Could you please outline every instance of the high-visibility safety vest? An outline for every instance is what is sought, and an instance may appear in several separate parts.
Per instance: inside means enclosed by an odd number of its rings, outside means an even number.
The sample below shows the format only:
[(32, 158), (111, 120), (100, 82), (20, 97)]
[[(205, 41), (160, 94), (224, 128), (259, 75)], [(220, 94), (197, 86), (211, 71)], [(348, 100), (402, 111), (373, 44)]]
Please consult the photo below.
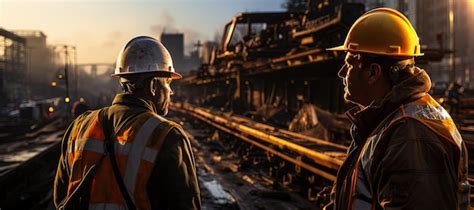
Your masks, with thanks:
[[(167, 120), (151, 112), (146, 112), (137, 116), (135, 120), (129, 125), (117, 132), (115, 139), (113, 139), (116, 159), (117, 164), (128, 192), (135, 204), (137, 209), (151, 209), (151, 207), (146, 188), (148, 179), (154, 167), (155, 160), (162, 144), (166, 136), (172, 128), (177, 128), (185, 136), (184, 132), (178, 124)], [(67, 153), (68, 163), (71, 169), (68, 188), (68, 196), (75, 190), (83, 178), (87, 170), (93, 165), (97, 163), (104, 154), (104, 142), (105, 138), (103, 129), (99, 122), (99, 111), (95, 111), (87, 115), (80, 116), (82, 119), (76, 120), (68, 142)], [(106, 156), (97, 170), (93, 179), (90, 190), (89, 209), (99, 209), (103, 210), (122, 209), (126, 209), (126, 204), (123, 198), (119, 187), (116, 181), (109, 157), (111, 156)]]
[(457, 190), (458, 204), (458, 209), (468, 209), (468, 198), (470, 186), (467, 180), (467, 167), (465, 167), (463, 156), (466, 155), (466, 150), (462, 143), (462, 138), (455, 125), (452, 119), (445, 109), (440, 105), (429, 95), (425, 94), (424, 96), (417, 100), (408, 104), (403, 105), (387, 117), (378, 126), (370, 135), (360, 153), (359, 158), (352, 174), (351, 183), (351, 191), (348, 209), (357, 210), (361, 210), (372, 209), (373, 196), (370, 189), (366, 175), (370, 174), (369, 171), (374, 152), (385, 131), (395, 123), (407, 118), (413, 119), (423, 124), (443, 139), (456, 146), (457, 150), (456, 153), (460, 157), (456, 157), (458, 165), (457, 178), (458, 192)]

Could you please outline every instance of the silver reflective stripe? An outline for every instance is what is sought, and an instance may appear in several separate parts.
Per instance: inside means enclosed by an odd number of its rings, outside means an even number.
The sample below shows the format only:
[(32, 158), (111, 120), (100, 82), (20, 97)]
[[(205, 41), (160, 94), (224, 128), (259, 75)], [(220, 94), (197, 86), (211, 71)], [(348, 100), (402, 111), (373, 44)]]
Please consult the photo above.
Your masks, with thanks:
[(372, 209), (372, 204), (366, 201), (359, 199), (356, 198), (354, 201), (354, 209), (352, 210), (368, 210)]
[(155, 160), (158, 152), (156, 150), (148, 148), (145, 148), (144, 152), (142, 156), (142, 159), (149, 162), (154, 163)]
[[(437, 107), (430, 105), (426, 104), (428, 105), (410, 105), (406, 106), (405, 111), (408, 116), (409, 116), (431, 120), (437, 120), (441, 121), (448, 120), (452, 121), (452, 120), (448, 112), (441, 106)], [(455, 126), (449, 128), (449, 133), (450, 131), (451, 135), (459, 148), (462, 149), (462, 138), (459, 132)], [(451, 123), (454, 125), (454, 122)]]
[(100, 141), (95, 139), (90, 139), (86, 140), (83, 150), (86, 151), (90, 151), (100, 153), (104, 153), (104, 141)]
[(128, 142), (123, 143), (123, 144), (115, 140), (114, 142), (114, 146), (115, 154), (121, 155), (125, 155), (129, 154), (130, 151), (132, 147), (132, 143)]
[[(357, 194), (366, 198), (369, 200), (373, 199), (372, 198), (372, 194), (369, 189), (368, 183), (368, 180), (366, 176), (366, 169), (369, 167), (364, 166), (361, 164), (359, 164), (358, 167), (359, 167), (357, 176), (356, 189), (356, 194)], [(361, 202), (366, 202), (367, 204), (367, 201), (362, 200), (356, 197), (356, 203), (357, 201), (357, 200), (361, 200)]]
[(458, 147), (462, 150), (462, 144), (463, 140), (462, 137), (456, 127), (455, 127), (450, 130), (452, 131), (450, 131)]
[(406, 114), (410, 116), (428, 119), (431, 120), (445, 120), (450, 118), (450, 116), (447, 112), (442, 106), (436, 107), (435, 107), (431, 105), (407, 105), (405, 109)]
[(89, 204), (89, 210), (124, 210), (128, 209), (123, 205), (120, 205), (115, 203), (92, 203), (94, 204)]
[[(84, 140), (81, 140), (75, 144), (75, 152), (82, 151), (89, 151), (103, 154), (104, 152), (104, 141), (93, 139), (88, 139)], [(125, 155), (129, 153), (131, 148), (132, 143), (121, 144), (120, 142), (116, 141), (114, 143), (114, 147), (115, 153), (121, 155)]]
[(133, 194), (135, 190), (136, 179), (138, 172), (139, 165), (145, 150), (147, 141), (154, 130), (160, 122), (159, 118), (154, 117), (150, 117), (141, 127), (136, 136), (132, 142), (131, 150), (128, 157), (127, 167), (125, 171), (124, 182), (132, 196), (131, 196), (133, 200)]
[(74, 152), (85, 151), (90, 151), (98, 153), (103, 153), (104, 151), (104, 142), (96, 139), (79, 139), (74, 142)]

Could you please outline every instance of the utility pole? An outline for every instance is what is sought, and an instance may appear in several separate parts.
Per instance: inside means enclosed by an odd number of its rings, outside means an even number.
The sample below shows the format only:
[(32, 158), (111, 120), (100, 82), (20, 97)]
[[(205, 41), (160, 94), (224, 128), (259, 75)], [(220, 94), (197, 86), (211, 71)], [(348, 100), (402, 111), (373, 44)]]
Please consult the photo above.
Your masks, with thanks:
[(451, 76), (450, 80), (453, 82), (456, 82), (456, 62), (455, 53), (456, 49), (455, 44), (455, 19), (455, 0), (450, 0), (449, 3), (450, 3), (449, 8), (449, 20), (450, 26), (451, 46), (451, 51), (452, 49), (451, 58)]
[(69, 64), (68, 57), (69, 59), (68, 50), (68, 46), (66, 45), (64, 45), (65, 57), (65, 70), (64, 68), (65, 76), (66, 93), (66, 95), (65, 102), (68, 103), (70, 102), (69, 85), (68, 67), (68, 62)]
[[(69, 85), (70, 79), (69, 75), (70, 65), (70, 52), (69, 52), (72, 48), (74, 51), (74, 55), (76, 58), (74, 59), (77, 59), (76, 51), (74, 46), (64, 45), (57, 45), (56, 44), (55, 49), (59, 49), (58, 56), (60, 53), (64, 53), (64, 81), (66, 93), (65, 95), (64, 102), (68, 104), (71, 102), (71, 90)], [(77, 70), (77, 67), (75, 65), (74, 70), (78, 71)], [(74, 64), (77, 65), (77, 64), (78, 63)], [(77, 80), (77, 78), (74, 79)], [(58, 78), (61, 79), (63, 78)]]
[(77, 48), (74, 46), (72, 46), (72, 48), (74, 51), (74, 83), (75, 81), (74, 88), (74, 96), (77, 101), (80, 97), (79, 96), (78, 86), (78, 82), (79, 78), (78, 77), (77, 60)]
[(199, 52), (201, 51), (199, 51), (202, 46), (203, 46), (200, 41), (199, 39), (196, 44), (194, 45), (196, 48), (198, 58), (199, 56)]

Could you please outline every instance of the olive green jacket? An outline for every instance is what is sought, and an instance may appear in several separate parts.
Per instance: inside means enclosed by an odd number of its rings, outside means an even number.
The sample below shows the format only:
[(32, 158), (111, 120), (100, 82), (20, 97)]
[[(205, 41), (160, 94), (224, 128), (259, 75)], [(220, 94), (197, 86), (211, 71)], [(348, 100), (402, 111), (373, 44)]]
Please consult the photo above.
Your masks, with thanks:
[[(333, 190), (331, 202), (325, 209), (346, 210), (355, 207), (350, 201), (358, 199), (364, 201), (368, 205), (354, 209), (385, 209), (396, 210), (407, 209), (414, 210), (459, 209), (461, 201), (458, 197), (459, 186), (458, 171), (460, 163), (464, 168), (462, 174), (467, 174), (467, 150), (461, 158), (457, 146), (438, 136), (435, 132), (418, 121), (410, 118), (403, 119), (383, 129), (384, 133), (379, 135), (380, 140), (375, 148), (371, 148), (372, 154), (369, 168), (361, 174), (352, 175), (359, 164), (359, 156), (368, 138), (378, 134), (376, 128), (381, 124), (402, 105), (412, 102), (427, 94), (431, 86), (429, 77), (425, 71), (417, 68), (415, 76), (408, 79), (395, 86), (383, 99), (373, 101), (369, 106), (363, 109), (358, 107), (350, 110), (347, 114), (353, 123), (351, 133), (353, 140), (343, 164), (339, 170)], [(351, 179), (357, 176), (359, 181), (361, 175), (365, 186), (369, 186), (361, 191), (368, 192), (369, 196), (356, 193), (351, 195)]]

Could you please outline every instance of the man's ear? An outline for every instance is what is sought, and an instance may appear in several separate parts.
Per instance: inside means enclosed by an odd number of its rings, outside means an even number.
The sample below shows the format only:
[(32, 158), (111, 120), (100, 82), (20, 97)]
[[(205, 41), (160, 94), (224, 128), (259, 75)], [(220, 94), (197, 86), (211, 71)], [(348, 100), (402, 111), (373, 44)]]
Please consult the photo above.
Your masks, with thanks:
[(156, 94), (157, 87), (157, 83), (158, 81), (154, 78), (153, 77), (150, 81), (149, 86), (150, 94), (153, 96), (157, 95)]
[(376, 63), (371, 63), (368, 70), (369, 74), (367, 80), (369, 85), (375, 84), (378, 81), (382, 78), (382, 69), (380, 65)]

